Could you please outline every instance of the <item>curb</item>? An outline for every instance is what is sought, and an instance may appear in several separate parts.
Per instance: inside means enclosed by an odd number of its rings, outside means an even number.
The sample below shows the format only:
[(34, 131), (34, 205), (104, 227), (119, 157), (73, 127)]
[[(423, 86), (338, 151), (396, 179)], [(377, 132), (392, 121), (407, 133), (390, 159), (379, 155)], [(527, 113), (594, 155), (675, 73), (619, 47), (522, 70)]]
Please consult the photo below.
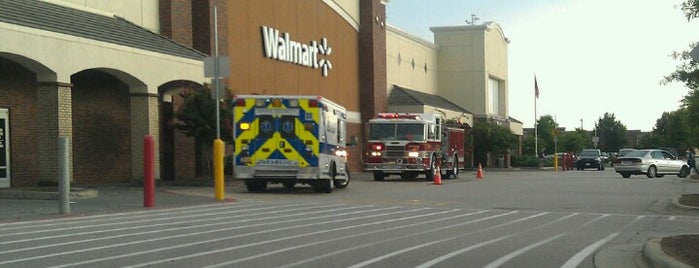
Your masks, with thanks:
[(688, 210), (699, 210), (699, 207), (691, 206), (684, 205), (679, 202), (679, 199), (683, 196), (681, 195), (672, 199), (672, 205), (677, 208), (679, 209)]
[[(38, 200), (58, 200), (60, 196), (59, 192), (47, 191), (25, 190), (2, 190), (0, 193), (0, 199), (15, 199)], [(72, 188), (70, 192), (69, 196), (71, 200), (87, 199), (96, 198), (98, 195), (98, 191), (93, 189), (76, 188)]]
[(661, 245), (662, 237), (656, 237), (648, 240), (643, 246), (642, 251), (644, 259), (649, 263), (651, 267), (662, 267), (685, 268), (692, 268), (692, 267), (669, 256), (663, 251)]

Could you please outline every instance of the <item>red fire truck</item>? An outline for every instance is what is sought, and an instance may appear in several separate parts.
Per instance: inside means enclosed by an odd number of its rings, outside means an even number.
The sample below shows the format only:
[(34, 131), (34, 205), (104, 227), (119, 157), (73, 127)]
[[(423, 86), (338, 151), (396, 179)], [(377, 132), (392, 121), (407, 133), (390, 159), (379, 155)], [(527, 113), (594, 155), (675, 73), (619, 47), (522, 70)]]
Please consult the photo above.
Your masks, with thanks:
[(433, 180), (437, 173), (437, 168), (439, 164), (441, 172), (446, 172), (445, 178), (456, 178), (460, 169), (464, 169), (464, 154), (465, 132), (462, 128), (447, 126), (440, 114), (426, 113), (379, 113), (376, 118), (369, 120), (367, 132), (367, 146), (363, 160), (365, 170), (373, 172), (374, 180), (379, 181), (390, 175), (399, 175), (403, 179), (413, 179), (423, 173), (427, 180)]

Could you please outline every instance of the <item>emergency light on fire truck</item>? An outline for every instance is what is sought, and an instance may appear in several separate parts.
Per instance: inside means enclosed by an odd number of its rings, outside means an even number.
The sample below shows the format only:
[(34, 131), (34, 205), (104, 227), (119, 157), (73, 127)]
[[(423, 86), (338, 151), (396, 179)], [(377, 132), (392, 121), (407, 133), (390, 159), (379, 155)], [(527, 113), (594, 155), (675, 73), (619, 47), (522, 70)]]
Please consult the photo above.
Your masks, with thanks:
[(376, 116), (379, 118), (392, 119), (413, 119), (420, 120), (421, 118), (422, 117), (418, 114), (408, 113), (380, 113)]

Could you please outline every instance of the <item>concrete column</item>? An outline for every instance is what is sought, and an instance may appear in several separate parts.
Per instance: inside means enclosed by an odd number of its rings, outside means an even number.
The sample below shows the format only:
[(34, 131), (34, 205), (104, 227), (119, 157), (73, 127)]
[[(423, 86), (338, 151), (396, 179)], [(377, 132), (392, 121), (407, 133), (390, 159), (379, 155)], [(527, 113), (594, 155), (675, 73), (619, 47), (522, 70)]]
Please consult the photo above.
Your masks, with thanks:
[(155, 178), (160, 180), (160, 151), (159, 147), (160, 135), (158, 95), (149, 93), (131, 93), (131, 123), (132, 157), (132, 180), (137, 181), (142, 181), (144, 169), (143, 160), (143, 140), (145, 135), (151, 135), (154, 139), (154, 143), (155, 157), (154, 162)]
[[(65, 137), (69, 145), (68, 150), (70, 159), (67, 163), (73, 163), (73, 158), (72, 149), (73, 145), (72, 138), (73, 134), (72, 127), (72, 84), (59, 82), (39, 82), (37, 88), (38, 116), (36, 123), (42, 126), (42, 130), (37, 134), (38, 138), (39, 150), (38, 154), (39, 162), (37, 167), (40, 171), (40, 181), (58, 181), (58, 137)], [(73, 169), (72, 165), (68, 167), (68, 176), (72, 180)]]

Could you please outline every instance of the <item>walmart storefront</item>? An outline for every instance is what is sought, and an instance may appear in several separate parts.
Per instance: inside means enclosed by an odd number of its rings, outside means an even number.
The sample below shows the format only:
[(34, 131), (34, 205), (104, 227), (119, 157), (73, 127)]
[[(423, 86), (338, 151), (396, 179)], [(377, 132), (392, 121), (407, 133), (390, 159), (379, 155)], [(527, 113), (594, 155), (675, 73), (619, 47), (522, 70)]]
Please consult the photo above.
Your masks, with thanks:
[[(386, 24), (386, 2), (379, 0), (275, 0), (253, 1), (105, 0), (88, 1), (74, 0), (22, 1), (0, 0), (0, 4), (16, 8), (0, 10), (0, 34), (14, 41), (0, 43), (0, 131), (0, 183), (0, 187), (30, 185), (56, 178), (58, 161), (56, 137), (70, 137), (72, 157), (71, 173), (77, 185), (137, 181), (142, 177), (142, 139), (144, 135), (154, 136), (156, 141), (156, 177), (168, 180), (183, 180), (200, 175), (193, 170), (205, 169), (191, 157), (198, 152), (195, 141), (173, 129), (174, 112), (182, 105), (181, 93), (188, 89), (201, 88), (205, 82), (202, 60), (212, 53), (211, 7), (219, 7), (220, 54), (230, 57), (230, 74), (225, 84), (232, 94), (290, 94), (319, 95), (343, 105), (348, 111), (348, 135), (362, 138), (363, 124), (379, 112), (443, 112), (471, 125), (479, 118), (493, 119), (504, 124), (513, 124), (507, 113), (506, 39), (497, 24), (474, 27), (436, 29), (435, 43), (422, 40)], [(350, 151), (350, 170), (360, 171), (362, 148), (358, 146)], [(450, 38), (464, 33), (480, 41)], [(75, 21), (86, 22), (78, 27)]]

